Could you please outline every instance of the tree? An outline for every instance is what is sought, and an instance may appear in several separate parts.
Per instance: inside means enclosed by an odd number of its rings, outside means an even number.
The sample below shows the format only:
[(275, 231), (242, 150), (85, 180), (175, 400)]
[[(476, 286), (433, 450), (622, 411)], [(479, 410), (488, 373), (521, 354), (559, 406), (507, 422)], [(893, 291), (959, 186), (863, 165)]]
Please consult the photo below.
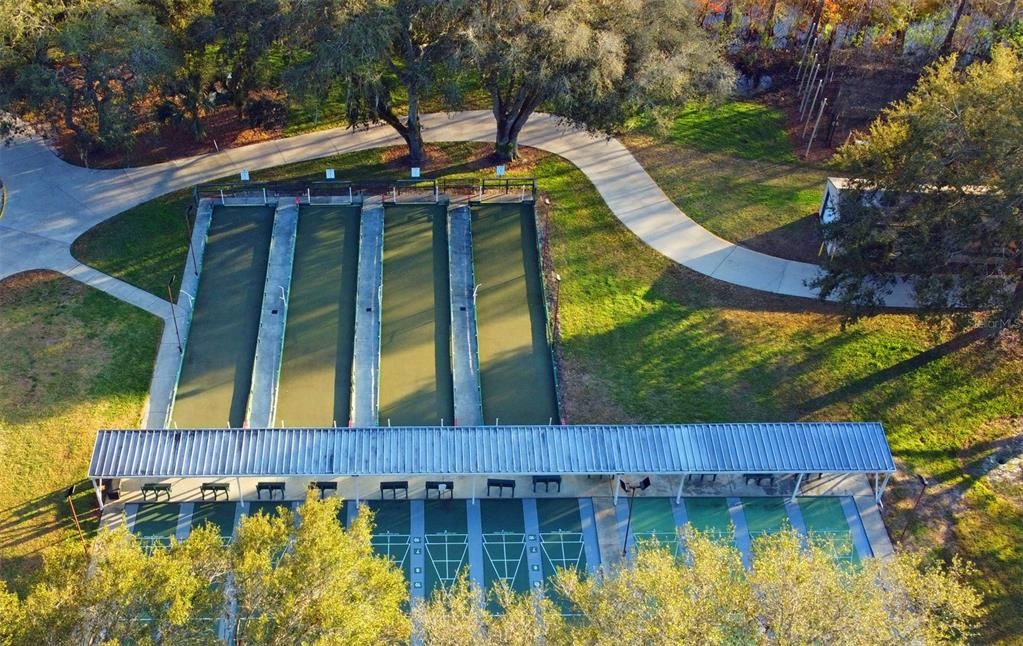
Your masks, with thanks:
[(605, 645), (662, 643), (741, 644), (793, 644), (836, 643), (898, 645), (909, 643), (946, 644), (969, 641), (980, 613), (980, 596), (963, 582), (969, 570), (956, 560), (947, 565), (925, 563), (919, 556), (905, 554), (853, 564), (834, 558), (838, 547), (829, 540), (800, 537), (793, 529), (755, 539), (751, 569), (746, 570), (734, 544), (688, 529), (682, 535), (686, 552), (680, 557), (663, 545), (644, 545), (629, 564), (620, 563), (592, 578), (571, 569), (558, 571), (552, 585), (574, 616), (566, 621), (559, 606), (533, 593), (514, 594), (500, 585), (489, 606), (481, 593), (463, 578), (415, 610), (415, 620), (428, 644), (505, 643), (513, 644), (564, 643)]
[(267, 81), (268, 56), (283, 38), (288, 22), (288, 3), (284, 0), (212, 0), (214, 42), (227, 69), (226, 87), (239, 116), (245, 116), (253, 97), (253, 93), (264, 85), (260, 81)]
[(500, 582), (488, 593), (492, 606), (488, 607), (487, 598), (476, 584), (471, 582), (464, 572), (449, 588), (436, 590), (431, 598), (413, 608), (413, 622), (420, 630), (425, 643), (438, 646), (491, 643), (496, 644), (530, 646), (545, 643), (567, 643), (569, 638), (564, 617), (559, 609), (549, 598), (537, 593), (515, 593), (505, 582)]
[(468, 24), (464, 57), (472, 64), (492, 100), (492, 108), (497, 124), (496, 147), (499, 158), (509, 160), (516, 156), (519, 134), (533, 112), (544, 105), (568, 122), (595, 132), (612, 133), (629, 117), (656, 107), (700, 97), (718, 97), (729, 93), (734, 88), (734, 71), (724, 60), (718, 47), (697, 25), (685, 0), (633, 0), (629, 2), (551, 0), (482, 0), (474, 4)]
[(942, 45), (939, 51), (939, 55), (944, 56), (952, 52), (953, 41), (962, 16), (968, 5), (968, 0), (959, 0), (956, 9), (953, 14), (952, 20)]
[(993, 310), (1004, 324), (1019, 325), (1023, 299), (1023, 59), (1004, 45), (992, 50), (992, 61), (975, 63), (962, 73), (956, 72), (956, 58), (948, 58), (929, 69), (906, 99), (891, 106), (873, 123), (863, 139), (846, 145), (838, 152), (838, 162), (856, 176), (852, 189), (840, 205), (841, 218), (825, 227), (824, 235), (838, 251), (825, 263), (825, 273), (811, 284), (820, 288), (821, 298), (835, 297), (855, 311), (881, 304), (899, 278), (905, 278), (913, 287), (922, 314), (953, 315), (960, 323), (970, 322), (970, 310)]
[(385, 644), (407, 642), (411, 627), (402, 607), (408, 600), (408, 589), (402, 572), (390, 561), (374, 554), (371, 544), (372, 513), (363, 510), (349, 530), (344, 531), (338, 521), (340, 501), (335, 498), (319, 501), (311, 494), (299, 512), (300, 524), (288, 510), (280, 509), (276, 518), (261, 514), (245, 518), (240, 525), (231, 553), (233, 592), (229, 617), (238, 642), (248, 644), (334, 643), (351, 644)]
[[(420, 119), (421, 100), (426, 97), (447, 95), (457, 89), (449, 80), (456, 78), (453, 58), (465, 16), (465, 3), (460, 0), (391, 0), (372, 2), (357, 0), (342, 0), (336, 3), (327, 0), (299, 14), (301, 27), (291, 31), (312, 54), (311, 58), (297, 69), (295, 76), (306, 81), (313, 80), (313, 90), (339, 78), (346, 87), (346, 113), (349, 123), (355, 126), (380, 120), (395, 129), (408, 145), (410, 162), (416, 166), (425, 159)], [(403, 107), (406, 113), (404, 120), (398, 114)], [(311, 83), (305, 82), (303, 86), (308, 90)]]
[(217, 617), (222, 606), (225, 559), (218, 531), (197, 530), (186, 542), (155, 550), (149, 557), (134, 536), (122, 529), (102, 532), (92, 543), (90, 560), (77, 543), (62, 545), (47, 554), (39, 580), (16, 610), (9, 609), (3, 614), (11, 644), (99, 644), (111, 639), (131, 643), (154, 643), (165, 637), (175, 643), (208, 643), (216, 638), (216, 624), (208, 618)]
[(170, 67), (170, 58), (166, 43), (166, 35), (149, 12), (131, 0), (109, 0), (75, 7), (57, 29), (44, 31), (45, 42), (38, 45), (38, 55), (21, 67), (14, 98), (29, 107), (40, 111), (75, 134), (75, 139), (84, 163), (93, 147), (130, 151), (134, 143), (134, 131), (136, 124), (135, 103)]

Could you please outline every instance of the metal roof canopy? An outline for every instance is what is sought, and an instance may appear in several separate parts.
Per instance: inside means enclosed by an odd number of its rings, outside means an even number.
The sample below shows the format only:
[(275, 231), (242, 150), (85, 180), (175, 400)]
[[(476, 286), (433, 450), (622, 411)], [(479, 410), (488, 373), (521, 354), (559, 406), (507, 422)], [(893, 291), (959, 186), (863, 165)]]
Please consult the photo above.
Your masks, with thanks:
[(749, 423), (731, 424), (516, 426), (445, 427), (430, 426), (350, 428), (103, 430), (98, 433), (89, 470), (89, 478), (161, 479), (194, 477), (490, 475), (673, 474), (769, 473), (773, 474), (840, 473), (891, 474), (896, 470), (883, 428), (879, 423)]

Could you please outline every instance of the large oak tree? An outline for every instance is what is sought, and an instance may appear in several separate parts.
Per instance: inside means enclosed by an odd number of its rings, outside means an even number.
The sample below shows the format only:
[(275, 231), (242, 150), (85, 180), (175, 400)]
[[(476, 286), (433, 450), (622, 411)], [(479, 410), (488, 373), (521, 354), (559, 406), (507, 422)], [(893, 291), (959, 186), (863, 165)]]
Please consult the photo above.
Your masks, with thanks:
[(465, 58), (470, 61), (492, 99), (492, 108), (497, 124), (496, 146), (498, 157), (509, 160), (516, 156), (518, 137), (530, 116), (543, 105), (572, 124), (610, 135), (630, 117), (650, 109), (695, 98), (727, 95), (734, 86), (734, 71), (710, 36), (699, 28), (687, 2), (680, 0), (482, 0), (475, 2), (466, 33)]

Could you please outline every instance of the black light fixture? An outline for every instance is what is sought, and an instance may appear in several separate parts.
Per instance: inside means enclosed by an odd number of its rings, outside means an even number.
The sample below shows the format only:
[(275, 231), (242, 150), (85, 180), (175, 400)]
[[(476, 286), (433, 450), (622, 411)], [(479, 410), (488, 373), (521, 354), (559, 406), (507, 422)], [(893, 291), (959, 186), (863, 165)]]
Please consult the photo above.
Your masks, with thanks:
[(650, 477), (644, 477), (640, 482), (636, 483), (627, 482), (620, 478), (619, 485), (622, 491), (629, 495), (629, 510), (627, 524), (623, 546), (622, 557), (627, 556), (628, 543), (633, 509), (633, 500), (637, 491), (647, 490), (651, 483)]

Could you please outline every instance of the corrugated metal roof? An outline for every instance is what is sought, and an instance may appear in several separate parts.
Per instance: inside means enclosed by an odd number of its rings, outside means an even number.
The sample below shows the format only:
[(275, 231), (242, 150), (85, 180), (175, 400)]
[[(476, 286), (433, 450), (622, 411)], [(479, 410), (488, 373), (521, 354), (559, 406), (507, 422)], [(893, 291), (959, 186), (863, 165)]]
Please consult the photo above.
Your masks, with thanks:
[(879, 423), (753, 423), (744, 424), (428, 427), (278, 429), (102, 430), (97, 437), (88, 475), (94, 478), (157, 478), (229, 476), (454, 475), (644, 473), (884, 473), (896, 470), (883, 429)]

